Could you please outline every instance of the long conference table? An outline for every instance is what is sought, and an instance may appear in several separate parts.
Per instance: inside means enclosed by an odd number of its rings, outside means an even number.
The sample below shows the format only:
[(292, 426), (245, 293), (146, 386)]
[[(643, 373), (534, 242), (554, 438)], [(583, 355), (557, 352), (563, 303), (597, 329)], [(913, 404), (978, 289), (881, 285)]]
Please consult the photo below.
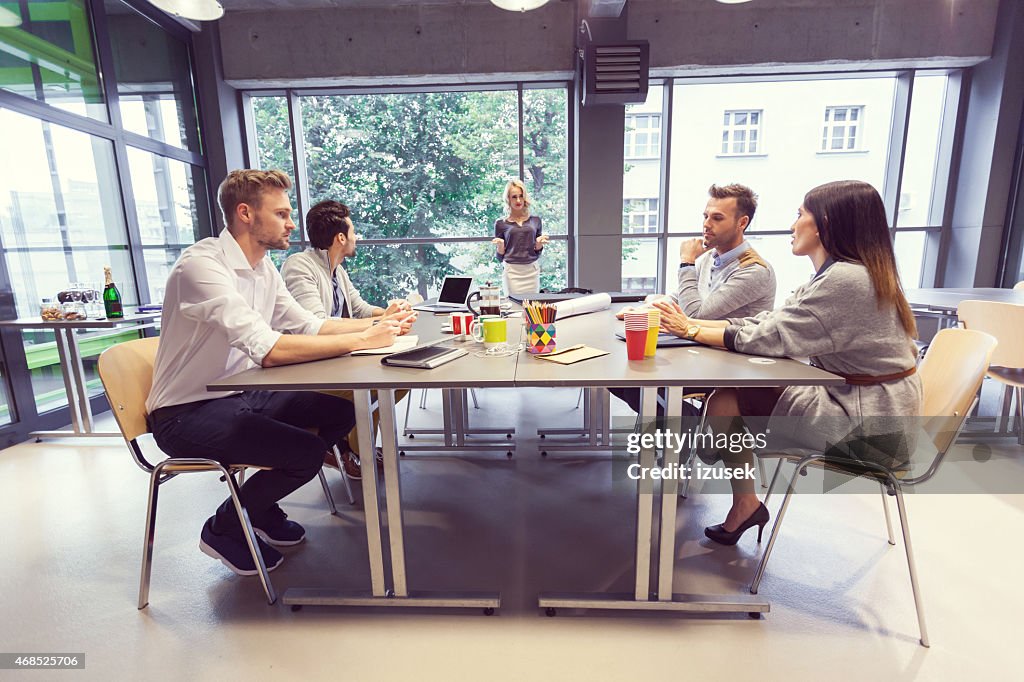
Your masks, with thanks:
[[(794, 360), (758, 358), (707, 347), (659, 348), (655, 357), (629, 362), (624, 343), (615, 338), (614, 309), (557, 321), (559, 348), (582, 343), (610, 352), (606, 355), (567, 366), (536, 359), (524, 350), (506, 357), (478, 356), (483, 347), (473, 342), (447, 342), (471, 350), (467, 356), (431, 370), (382, 366), (379, 356), (350, 356), (274, 368), (249, 370), (209, 385), (208, 390), (353, 390), (360, 451), (373, 452), (370, 390), (377, 390), (383, 460), (384, 497), (387, 520), (387, 543), (384, 538), (376, 467), (372, 458), (362, 458), (362, 480), (371, 582), (369, 591), (293, 587), (287, 590), (282, 601), (293, 606), (314, 605), (482, 608), (488, 613), (501, 606), (500, 592), (412, 592), (408, 588), (394, 396), (394, 389), (524, 387), (642, 387), (641, 420), (655, 415), (658, 387), (668, 387), (669, 418), (680, 417), (684, 387), (754, 387), (842, 384), (843, 378)], [(538, 608), (611, 609), (666, 611), (766, 613), (770, 603), (755, 595), (701, 595), (673, 593), (673, 577), (678, 481), (664, 481), (660, 488), (637, 480), (634, 591), (630, 594), (605, 593), (541, 594)], [(423, 343), (442, 338), (440, 317), (421, 315), (414, 328)], [(639, 465), (647, 470), (655, 466), (656, 450), (644, 447), (639, 454)], [(510, 343), (523, 336), (522, 319), (513, 316), (508, 322)], [(662, 466), (679, 465), (679, 453), (666, 447)], [(386, 575), (385, 544), (390, 562), (390, 577)]]

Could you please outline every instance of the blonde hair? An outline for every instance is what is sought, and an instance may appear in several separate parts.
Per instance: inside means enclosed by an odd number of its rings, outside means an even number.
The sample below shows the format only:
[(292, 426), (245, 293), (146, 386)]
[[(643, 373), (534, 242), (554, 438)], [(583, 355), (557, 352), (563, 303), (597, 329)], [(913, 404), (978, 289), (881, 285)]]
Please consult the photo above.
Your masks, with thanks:
[(262, 198), (262, 193), (271, 189), (277, 189), (286, 191), (292, 187), (292, 182), (284, 172), (277, 170), (262, 170), (245, 169), (231, 171), (220, 185), (218, 189), (218, 201), (226, 226), (230, 226), (234, 214), (239, 204), (246, 203), (258, 209)]
[(529, 194), (523, 182), (516, 178), (512, 178), (506, 185), (503, 195), (503, 200), (506, 211), (506, 215), (511, 215), (511, 207), (509, 197), (513, 188), (517, 188), (522, 191), (525, 209), (530, 207), (531, 201)]

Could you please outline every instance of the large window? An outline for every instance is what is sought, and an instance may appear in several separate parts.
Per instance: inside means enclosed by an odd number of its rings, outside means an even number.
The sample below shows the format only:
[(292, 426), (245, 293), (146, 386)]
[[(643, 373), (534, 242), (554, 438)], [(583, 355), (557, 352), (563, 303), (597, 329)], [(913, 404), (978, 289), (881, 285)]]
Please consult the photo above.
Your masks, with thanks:
[[(508, 179), (523, 177), (531, 198), (531, 212), (542, 218), (545, 232), (554, 238), (542, 255), (542, 286), (561, 289), (567, 282), (567, 91), (566, 87), (486, 90), (317, 94), (292, 93), (250, 94), (253, 146), (260, 168), (281, 168), (300, 180), (295, 199), (302, 213), (319, 200), (332, 199), (348, 204), (363, 245), (346, 268), (366, 299), (379, 303), (416, 289), (425, 296), (435, 294), (445, 274), (472, 274), (478, 282), (501, 281), (501, 268), (491, 241), (495, 220), (504, 214), (502, 195)], [(296, 232), (294, 251), (305, 246), (305, 233)], [(301, 150), (300, 166), (295, 168), (292, 146)]]
[[(11, 161), (0, 166), (0, 277), (12, 296), (0, 302), (4, 317), (39, 317), (39, 301), (73, 285), (102, 288), (104, 266), (110, 265), (126, 305), (162, 300), (164, 282), (170, 267), (182, 249), (210, 233), (210, 219), (187, 32), (141, 2), (138, 8), (121, 0), (52, 2), (34, 1), (1, 5), (20, 19), (21, 25), (0, 29), (0, 144)], [(25, 367), (28, 373), (0, 381), (0, 395), (17, 403), (0, 405), (0, 425), (16, 416), (19, 422), (0, 436), (68, 424), (65, 394), (54, 335), (46, 331), (16, 332), (4, 330), (5, 366)], [(80, 333), (79, 341), (90, 396), (103, 393), (95, 371), (96, 356), (106, 348), (138, 333)], [(110, 37), (106, 44), (96, 42), (97, 34)]]
[[(927, 285), (928, 263), (936, 257), (949, 175), (940, 160), (949, 157), (955, 114), (950, 84), (959, 87), (959, 76), (954, 80), (944, 72), (904, 73), (850, 77), (769, 78), (761, 81), (695, 78), (679, 78), (664, 85), (672, 93), (666, 104), (661, 88), (652, 86), (647, 103), (627, 107), (627, 134), (631, 114), (664, 110), (670, 142), (667, 168), (660, 159), (637, 161), (626, 159), (623, 224), (626, 235), (649, 234), (654, 238), (623, 241), (623, 284), (667, 291), (675, 287), (679, 245), (684, 239), (701, 236), (701, 218), (710, 184), (743, 183), (759, 194), (758, 210), (746, 234), (754, 247), (774, 266), (778, 281), (778, 303), (813, 274), (809, 260), (791, 255), (789, 228), (807, 190), (832, 180), (857, 179), (872, 184), (886, 201), (895, 240), (894, 244), (901, 275), (907, 287)], [(666, 214), (658, 217), (663, 228), (651, 229), (654, 207)], [(764, 139), (769, 132), (772, 144), (769, 159)], [(667, 184), (667, 197), (661, 197), (660, 184)], [(902, 123), (907, 120), (905, 148)]]

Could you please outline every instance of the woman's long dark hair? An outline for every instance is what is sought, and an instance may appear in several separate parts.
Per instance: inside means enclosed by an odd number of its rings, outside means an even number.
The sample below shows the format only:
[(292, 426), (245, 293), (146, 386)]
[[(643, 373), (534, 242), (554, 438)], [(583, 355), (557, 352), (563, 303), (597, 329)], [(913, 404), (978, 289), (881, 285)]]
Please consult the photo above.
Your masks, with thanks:
[(859, 181), (840, 181), (823, 184), (810, 190), (804, 197), (804, 206), (814, 217), (822, 245), (834, 260), (859, 263), (867, 268), (879, 305), (891, 305), (897, 310), (903, 327), (911, 337), (917, 337), (916, 322), (903, 292), (896, 264), (884, 205), (877, 191), (869, 184)]

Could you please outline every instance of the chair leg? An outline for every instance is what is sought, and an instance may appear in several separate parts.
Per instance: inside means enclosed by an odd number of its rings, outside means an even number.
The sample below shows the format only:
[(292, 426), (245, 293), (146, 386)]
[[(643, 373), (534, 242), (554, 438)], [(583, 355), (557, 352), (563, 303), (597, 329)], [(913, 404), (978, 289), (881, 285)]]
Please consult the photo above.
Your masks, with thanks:
[(471, 388), (469, 390), (471, 398), (473, 403), (474, 409), (480, 409), (479, 406), (475, 389)]
[(786, 512), (792, 496), (802, 465), (802, 461), (794, 471), (785, 496), (773, 526), (769, 541), (756, 571), (749, 589), (749, 592), (756, 595), (768, 561), (772, 552)]
[(337, 515), (337, 509), (322, 466), (318, 473), (320, 482), (324, 493), (327, 500), (331, 515)]
[(577, 401), (575, 409), (579, 409), (583, 396), (584, 392), (584, 388), (581, 388), (579, 392)]
[(408, 430), (408, 423), (410, 414), (410, 410), (412, 401), (411, 397), (405, 401), (406, 405), (405, 416), (403, 426), (403, 436), (407, 437), (409, 435)]
[[(693, 471), (692, 467), (696, 457), (696, 448), (691, 444), (689, 455), (686, 462), (686, 466), (689, 474), (685, 480), (683, 487), (680, 493), (680, 497), (687, 498)], [(695, 433), (703, 434), (706, 427), (708, 401), (706, 398), (702, 403), (697, 429)]]
[(762, 489), (766, 489), (768, 487), (768, 483), (765, 474), (763, 461), (759, 458), (756, 458), (758, 469), (758, 474)]
[(158, 498), (158, 490), (160, 483), (161, 468), (159, 466), (151, 473), (150, 480), (142, 562), (138, 603), (138, 609), (144, 609), (148, 604), (148, 600), (151, 577), (153, 546), (155, 535), (155, 528)]
[(930, 647), (925, 620), (923, 606), (913, 553), (908, 520), (901, 488), (896, 484), (895, 493), (904, 541), (912, 589), (919, 623), (920, 635), (920, 643), (925, 647)]
[(779, 458), (775, 469), (767, 490), (763, 503), (767, 506), (773, 492), (775, 485), (780, 473), (783, 462), (783, 458)]
[(427, 389), (422, 389), (421, 393), (420, 406), (419, 404), (420, 409), (426, 409)]
[[(335, 458), (335, 462), (342, 477), (348, 499), (350, 505), (355, 505), (355, 500), (352, 490), (350, 480), (342, 465), (340, 453), (338, 447), (334, 446), (331, 450)], [(334, 508), (331, 513), (335, 513)]]
[(1017, 386), (1016, 390), (1017, 394), (1017, 445), (1024, 445), (1024, 388)]
[(237, 470), (237, 484), (240, 488), (245, 483), (246, 473), (246, 468), (243, 466)]
[(228, 485), (235, 509), (241, 524), (244, 535), (252, 556), (257, 566), (261, 583), (267, 598), (268, 604), (272, 605), (276, 602), (277, 596), (269, 577), (263, 557), (256, 542), (254, 532), (248, 515), (241, 503), (237, 485), (226, 469), (221, 469), (226, 476)]
[(895, 546), (895, 542), (889, 506), (887, 498), (888, 496), (886, 487), (884, 483), (880, 483), (881, 492), (888, 537), (888, 544)]

